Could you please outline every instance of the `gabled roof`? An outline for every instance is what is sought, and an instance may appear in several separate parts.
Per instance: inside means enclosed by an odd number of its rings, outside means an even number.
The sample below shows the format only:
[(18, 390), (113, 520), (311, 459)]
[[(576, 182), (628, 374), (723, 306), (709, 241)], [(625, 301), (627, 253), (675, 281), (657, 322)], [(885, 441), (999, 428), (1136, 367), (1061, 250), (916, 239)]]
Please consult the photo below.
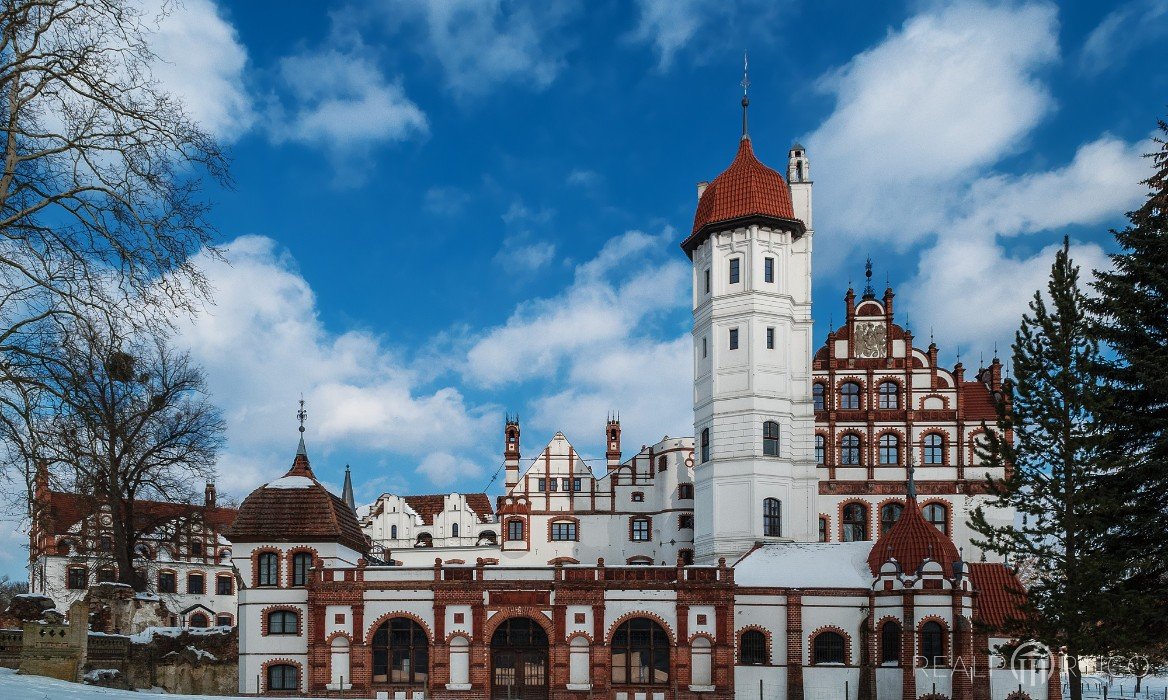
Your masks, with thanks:
[[(135, 501), (136, 527), (146, 529), (177, 519), (200, 516), (207, 525), (217, 530), (224, 530), (231, 526), (237, 514), (236, 509), (220, 507), (209, 508), (196, 504), (149, 501)], [(71, 528), (89, 516), (98, 513), (99, 504), (87, 496), (63, 492), (49, 492), (48, 511), (42, 519), (43, 526), (51, 529), (48, 534), (60, 535), (67, 534)]]
[[(421, 518), (423, 525), (433, 525), (435, 516), (445, 510), (445, 501), (448, 495), (440, 494), (438, 495), (423, 495), (403, 496), (403, 500)], [(464, 495), (467, 505), (475, 514), (479, 522), (484, 523), (491, 521), (493, 512), (489, 498), (485, 493), (469, 493)]]
[(1001, 631), (1005, 629), (1009, 620), (1022, 618), (1024, 614), (1022, 607), (1025, 602), (1025, 596), (1023, 587), (1013, 572), (1002, 563), (970, 563), (969, 567), (970, 571), (970, 580), (978, 594), (974, 617), (974, 621), (994, 631)]
[(738, 152), (729, 167), (707, 185), (699, 200), (691, 234), (681, 246), (690, 255), (705, 239), (711, 229), (720, 224), (748, 220), (754, 218), (771, 219), (803, 232), (805, 224), (795, 218), (788, 185), (779, 173), (761, 163), (754, 155), (750, 138), (744, 135), (739, 143)]

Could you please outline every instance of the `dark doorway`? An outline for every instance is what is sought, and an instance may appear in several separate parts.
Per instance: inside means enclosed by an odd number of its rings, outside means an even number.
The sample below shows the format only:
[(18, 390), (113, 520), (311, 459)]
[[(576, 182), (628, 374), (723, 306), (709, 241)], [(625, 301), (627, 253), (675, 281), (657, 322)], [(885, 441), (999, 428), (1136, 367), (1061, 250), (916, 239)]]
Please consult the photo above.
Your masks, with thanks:
[(548, 638), (542, 627), (535, 620), (519, 617), (506, 620), (496, 629), (491, 639), (491, 650), (492, 666), (491, 670), (492, 696), (495, 700), (545, 700), (548, 696)]

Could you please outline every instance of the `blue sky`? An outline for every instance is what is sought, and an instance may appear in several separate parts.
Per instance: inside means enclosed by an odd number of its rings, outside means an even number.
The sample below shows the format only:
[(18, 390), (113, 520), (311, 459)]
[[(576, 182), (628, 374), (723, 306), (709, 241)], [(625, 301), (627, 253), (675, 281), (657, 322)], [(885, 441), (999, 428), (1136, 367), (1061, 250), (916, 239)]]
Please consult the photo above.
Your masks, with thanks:
[(500, 465), (503, 412), (522, 414), (524, 455), (532, 458), (558, 429), (586, 455), (602, 457), (601, 432), (607, 411), (621, 412), (627, 454), (666, 435), (691, 434), (687, 259), (677, 246), (692, 225), (696, 182), (714, 178), (732, 159), (739, 133), (742, 51), (751, 52), (751, 133), (760, 159), (783, 172), (787, 148), (797, 139), (807, 147), (815, 186), (816, 237), (814, 294), (817, 343), (842, 315), (842, 296), (871, 254), (881, 288), (886, 275), (898, 293), (898, 314), (924, 342), (932, 330), (948, 365), (960, 350), (967, 367), (1007, 346), (1030, 294), (1044, 282), (1054, 246), (1068, 233), (1085, 268), (1102, 265), (1113, 245), (1108, 233), (1141, 198), (1149, 136), (1168, 103), (1168, 0), (1109, 3), (820, 3), (659, 0), (519, 4), (497, 1), (342, 3), (185, 0), (157, 26), (158, 80), (184, 98), (192, 114), (231, 148), (233, 188), (211, 190), (214, 221), (231, 265), (206, 262), (218, 303), (182, 327), (176, 340), (203, 364), (230, 425), (218, 481), (235, 498), (287, 469), (296, 444), (295, 402), (303, 392), (309, 412), (307, 442), (318, 476), (336, 488), (350, 463), (360, 499), (386, 491), (484, 490)]

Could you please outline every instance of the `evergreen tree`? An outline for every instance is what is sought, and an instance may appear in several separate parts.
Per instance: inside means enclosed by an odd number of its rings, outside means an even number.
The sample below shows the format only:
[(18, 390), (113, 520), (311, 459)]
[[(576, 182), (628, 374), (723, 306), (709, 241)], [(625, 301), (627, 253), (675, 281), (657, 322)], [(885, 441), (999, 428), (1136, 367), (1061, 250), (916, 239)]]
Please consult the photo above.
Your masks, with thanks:
[[(1000, 527), (988, 523), (981, 507), (973, 513), (971, 523), (979, 546), (1008, 557), (1036, 560), (1038, 573), (1027, 589), (1025, 611), (1011, 620), (1008, 632), (1022, 639), (1038, 639), (1053, 650), (1065, 649), (1071, 659), (1101, 650), (1097, 621), (1102, 602), (1097, 585), (1110, 566), (1105, 553), (1094, 544), (1107, 522), (1095, 489), (1100, 466), (1097, 426), (1101, 399), (1094, 373), (1099, 348), (1089, 333), (1084, 296), (1078, 285), (1079, 270), (1069, 257), (1069, 244), (1065, 239), (1052, 267), (1048, 288), (1050, 307), (1037, 291), (1016, 335), (1013, 351), (1015, 378), (998, 407), (998, 431), (989, 430), (979, 454), (991, 467), (1005, 468), (1005, 480), (989, 480), (992, 506), (1016, 509), (1023, 521)], [(1082, 692), (1079, 670), (1069, 663), (1071, 698), (1080, 700)]]
[(1167, 655), (1164, 630), (1168, 628), (1168, 366), (1168, 123), (1160, 121), (1159, 149), (1147, 155), (1153, 163), (1153, 175), (1143, 182), (1150, 188), (1148, 199), (1139, 209), (1128, 214), (1129, 226), (1114, 233), (1122, 252), (1111, 255), (1114, 270), (1098, 272), (1094, 286), (1100, 295), (1089, 302), (1094, 334), (1103, 344), (1104, 354), (1098, 367), (1108, 399), (1102, 419), (1106, 440), (1104, 457), (1111, 470), (1103, 479), (1103, 492), (1114, 493), (1114, 527), (1107, 532), (1100, 545), (1124, 560), (1106, 586), (1114, 613), (1106, 618), (1119, 651), (1128, 655), (1144, 655), (1161, 662)]

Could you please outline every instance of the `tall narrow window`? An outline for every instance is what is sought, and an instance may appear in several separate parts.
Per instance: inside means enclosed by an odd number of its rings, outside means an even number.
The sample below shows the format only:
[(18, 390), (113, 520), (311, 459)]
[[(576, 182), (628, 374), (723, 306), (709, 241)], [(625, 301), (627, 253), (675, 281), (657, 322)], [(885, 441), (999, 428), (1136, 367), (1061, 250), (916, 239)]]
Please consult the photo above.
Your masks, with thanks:
[(702, 357), (704, 358), (708, 357), (708, 342), (706, 337), (702, 337), (701, 342), (702, 353)]
[(867, 515), (867, 509), (864, 505), (857, 503), (852, 503), (845, 506), (842, 513), (843, 541), (863, 541), (868, 540)]
[(702, 464), (710, 460), (710, 432), (709, 428), (704, 428), (701, 432), (701, 438), (700, 461)]
[(934, 433), (930, 433), (924, 436), (923, 443), (923, 463), (930, 466), (941, 465), (944, 463), (944, 439), (940, 434)]
[(890, 530), (895, 523), (900, 519), (904, 508), (903, 504), (897, 503), (887, 503), (881, 507), (880, 511), (881, 531), (882, 534)]
[(303, 586), (307, 585), (310, 571), (312, 564), (312, 557), (311, 553), (305, 552), (300, 552), (293, 555), (292, 564), (293, 586)]
[(943, 533), (948, 535), (948, 510), (945, 505), (938, 503), (932, 503), (925, 506), (923, 510), (923, 514), (926, 520), (932, 524)]
[(814, 410), (819, 411), (825, 410), (825, 392), (824, 385), (820, 383), (815, 383), (813, 386), (813, 400)]
[(819, 542), (829, 542), (829, 523), (828, 519), (824, 517), (820, 517), (818, 520), (819, 538)]
[(757, 630), (747, 630), (741, 634), (739, 648), (739, 662), (744, 665), (761, 665), (766, 663), (766, 640), (764, 634)]
[(896, 434), (887, 433), (879, 437), (878, 452), (879, 463), (883, 465), (894, 465), (899, 464), (899, 438)]
[(781, 537), (781, 504), (779, 500), (774, 498), (766, 498), (763, 502), (763, 514), (764, 536), (773, 537)]
[(899, 386), (894, 382), (890, 381), (886, 381), (879, 384), (878, 391), (879, 409), (895, 409), (899, 408)]
[(687, 483), (683, 483), (678, 485), (678, 500), (692, 500), (694, 496), (693, 484)]
[(459, 527), (458, 523), (453, 523), (451, 526), (451, 536), (455, 538), (459, 537)]
[(425, 684), (428, 679), (428, 665), (429, 641), (422, 627), (409, 618), (392, 618), (384, 623), (375, 631), (372, 642), (372, 673), (374, 682)]
[(277, 554), (270, 552), (264, 552), (259, 555), (258, 560), (258, 585), (263, 586), (279, 586), (278, 558)]
[(815, 454), (816, 464), (821, 465), (825, 464), (825, 439), (823, 435), (815, 435)]
[(861, 388), (859, 384), (854, 382), (845, 382), (840, 389), (840, 408), (846, 410), (853, 410), (861, 408), (860, 394)]
[(926, 666), (943, 666), (946, 660), (944, 653), (944, 631), (941, 625), (935, 621), (929, 621), (920, 627), (920, 654), (924, 659)]
[(900, 625), (893, 621), (888, 621), (881, 627), (880, 638), (881, 655), (880, 658), (882, 664), (891, 664), (900, 662), (901, 648), (901, 632)]
[(737, 350), (739, 346), (739, 329), (735, 328), (729, 329), (729, 350)]
[(766, 332), (766, 345), (767, 349), (775, 349), (775, 329), (772, 327), (767, 327)]
[(706, 268), (704, 272), (704, 293), (709, 294), (711, 290), (711, 276), (710, 269)]
[(763, 454), (767, 456), (779, 456), (779, 426), (777, 422), (773, 421), (765, 421), (763, 425)]
[(398, 525), (392, 525), (391, 528), (390, 539), (397, 539), (398, 535)]
[(764, 281), (767, 283), (773, 283), (775, 280), (774, 258), (770, 257), (766, 257), (764, 260)]
[(741, 260), (738, 258), (734, 258), (729, 261), (729, 284), (736, 284), (740, 282), (740, 264)]
[(844, 435), (841, 439), (840, 448), (840, 463), (847, 466), (856, 466), (861, 465), (861, 455), (860, 440), (857, 435), (849, 433)]
[(663, 629), (654, 621), (648, 618), (633, 618), (620, 625), (613, 634), (611, 646), (612, 654), (611, 660), (612, 682), (618, 685), (667, 685), (669, 681), (669, 668), (670, 650), (668, 637)]

